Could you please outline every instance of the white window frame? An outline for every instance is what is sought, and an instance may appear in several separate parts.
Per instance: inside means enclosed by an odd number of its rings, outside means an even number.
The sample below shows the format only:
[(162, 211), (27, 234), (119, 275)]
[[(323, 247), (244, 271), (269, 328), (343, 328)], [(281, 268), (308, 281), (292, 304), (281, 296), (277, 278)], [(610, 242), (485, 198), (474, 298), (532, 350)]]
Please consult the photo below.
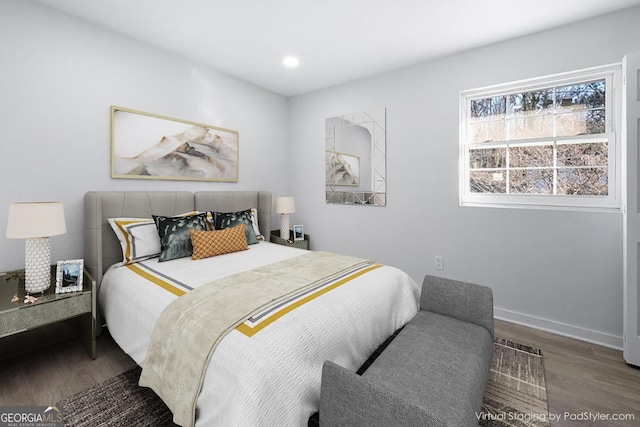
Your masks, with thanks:
[[(459, 201), (461, 206), (585, 210), (608, 211), (621, 211), (622, 163), (621, 118), (621, 64), (617, 63), (604, 66), (481, 88), (460, 92), (459, 155)], [(608, 138), (608, 196), (596, 196), (540, 195), (472, 193), (470, 189), (470, 164), (469, 151), (473, 148), (491, 148), (497, 146), (543, 143), (549, 141), (565, 142), (572, 139), (581, 140), (597, 139), (599, 137)], [(606, 118), (604, 134), (577, 136), (579, 137), (545, 138), (500, 142), (498, 143), (467, 143), (467, 124), (471, 101), (478, 99), (501, 96), (517, 92), (523, 92), (598, 79), (606, 79), (606, 91), (605, 106)]]

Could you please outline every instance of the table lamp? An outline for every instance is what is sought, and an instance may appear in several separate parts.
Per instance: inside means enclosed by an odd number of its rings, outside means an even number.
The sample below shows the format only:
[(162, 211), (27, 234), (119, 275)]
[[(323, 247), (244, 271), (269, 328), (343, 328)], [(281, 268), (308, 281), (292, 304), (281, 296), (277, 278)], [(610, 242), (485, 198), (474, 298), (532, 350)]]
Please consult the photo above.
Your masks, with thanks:
[(51, 271), (50, 262), (50, 241), (49, 237), (66, 233), (66, 227), (62, 202), (18, 202), (10, 204), (6, 234), (6, 238), (17, 239), (26, 239), (25, 246), (25, 292), (30, 293), (43, 292), (49, 288), (51, 282), (50, 275)]
[(280, 238), (283, 239), (288, 240), (290, 236), (289, 229), (290, 231), (289, 220), (289, 214), (295, 212), (295, 202), (293, 196), (282, 196), (276, 198), (275, 205), (275, 212), (281, 214), (281, 221)]

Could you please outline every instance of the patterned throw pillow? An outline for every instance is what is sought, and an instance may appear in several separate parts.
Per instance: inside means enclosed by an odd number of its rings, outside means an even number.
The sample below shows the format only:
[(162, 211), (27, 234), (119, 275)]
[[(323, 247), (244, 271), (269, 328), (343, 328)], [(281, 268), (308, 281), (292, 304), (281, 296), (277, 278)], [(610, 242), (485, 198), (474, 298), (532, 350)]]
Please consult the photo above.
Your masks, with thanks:
[(258, 240), (255, 232), (253, 228), (251, 209), (248, 209), (244, 211), (227, 213), (215, 212), (210, 212), (213, 222), (214, 230), (221, 230), (241, 224), (245, 224), (245, 230), (247, 242), (250, 245), (258, 243)]
[(193, 251), (190, 235), (190, 229), (201, 230), (207, 230), (206, 213), (198, 213), (200, 214), (182, 217), (175, 217), (153, 216), (161, 242), (161, 252), (159, 262), (162, 262), (183, 257), (191, 256)]
[(212, 257), (218, 255), (246, 250), (248, 249), (244, 223), (240, 225), (222, 230), (205, 231), (191, 230), (190, 232), (193, 248), (192, 260), (195, 260)]

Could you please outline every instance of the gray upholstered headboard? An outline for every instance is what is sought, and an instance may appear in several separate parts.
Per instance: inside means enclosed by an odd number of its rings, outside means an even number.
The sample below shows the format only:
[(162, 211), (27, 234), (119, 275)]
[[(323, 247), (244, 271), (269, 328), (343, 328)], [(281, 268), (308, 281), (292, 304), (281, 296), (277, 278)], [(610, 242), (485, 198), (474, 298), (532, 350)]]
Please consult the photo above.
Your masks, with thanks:
[(193, 210), (206, 211), (233, 212), (257, 207), (259, 228), (268, 240), (271, 229), (272, 196), (270, 192), (260, 191), (227, 191), (175, 192), (167, 191), (135, 192), (98, 191), (85, 193), (84, 202), (84, 266), (95, 279), (99, 288), (103, 274), (111, 265), (122, 260), (122, 252), (118, 241), (107, 220), (108, 218), (119, 217), (149, 218), (153, 215), (175, 215)]

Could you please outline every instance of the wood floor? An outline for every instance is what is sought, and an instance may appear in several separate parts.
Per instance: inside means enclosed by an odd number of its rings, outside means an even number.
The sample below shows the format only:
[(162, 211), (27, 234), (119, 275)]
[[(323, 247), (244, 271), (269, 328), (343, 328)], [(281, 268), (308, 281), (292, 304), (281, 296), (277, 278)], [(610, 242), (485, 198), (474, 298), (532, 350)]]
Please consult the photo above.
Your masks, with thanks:
[[(547, 387), (547, 393), (550, 415), (559, 417), (559, 420), (551, 421), (551, 426), (640, 426), (640, 370), (626, 364), (620, 351), (505, 322), (495, 321), (496, 336), (542, 349)], [(587, 419), (572, 419), (582, 415), (582, 417), (599, 414), (605, 417), (611, 417), (616, 414), (632, 414), (633, 420), (622, 421), (600, 420), (594, 422)]]
[(73, 338), (44, 347), (24, 354), (0, 361), (0, 406), (15, 405), (52, 405), (66, 397), (68, 397), (135, 367), (135, 363), (127, 354), (122, 351), (106, 331), (97, 340), (97, 358), (92, 360), (78, 339)]
[[(624, 362), (621, 352), (603, 347), (496, 320), (496, 336), (540, 348), (543, 353), (550, 413), (559, 420), (551, 420), (551, 426), (640, 426), (640, 369), (629, 366)], [(91, 360), (80, 343), (75, 338), (18, 356), (0, 361), (0, 406), (13, 405), (49, 405), (132, 368), (135, 364), (114, 342), (107, 332), (98, 339), (97, 360)], [(612, 417), (617, 414), (632, 414), (636, 419), (623, 421), (591, 420), (587, 417)]]

